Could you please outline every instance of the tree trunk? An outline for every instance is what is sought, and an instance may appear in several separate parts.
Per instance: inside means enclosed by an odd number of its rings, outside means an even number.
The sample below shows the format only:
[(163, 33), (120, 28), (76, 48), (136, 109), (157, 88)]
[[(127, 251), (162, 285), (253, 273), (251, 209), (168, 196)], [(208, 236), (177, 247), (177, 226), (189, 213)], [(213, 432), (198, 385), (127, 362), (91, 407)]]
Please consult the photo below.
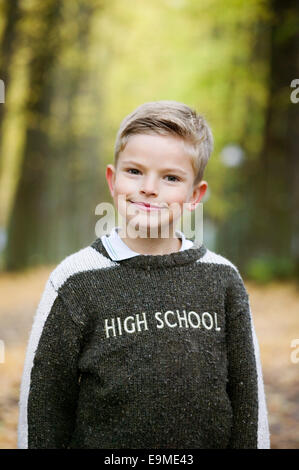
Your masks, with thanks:
[(58, 51), (59, 42), (55, 34), (55, 30), (60, 19), (59, 8), (59, 0), (47, 0), (39, 12), (40, 17), (34, 20), (39, 22), (41, 32), (37, 42), (32, 40), (32, 56), (29, 66), (30, 79), (29, 83), (28, 98), (26, 103), (27, 125), (21, 175), (16, 193), (8, 230), (8, 242), (5, 254), (5, 263), (8, 270), (30, 265), (30, 258), (39, 246), (38, 237), (45, 235), (47, 216), (43, 195), (45, 182), (47, 175), (47, 168), (50, 162), (51, 146), (45, 124), (50, 111), (50, 105), (53, 92), (50, 74)]
[[(22, 172), (9, 227), (8, 243), (5, 255), (5, 266), (8, 271), (39, 264), (48, 264), (57, 263), (62, 258), (93, 240), (95, 221), (94, 209), (99, 201), (99, 130), (99, 124), (90, 124), (85, 132), (78, 128), (77, 115), (88, 89), (88, 70), (86, 73), (84, 58), (88, 48), (88, 38), (90, 23), (97, 3), (82, 0), (75, 5), (70, 3), (65, 4), (60, 12), (61, 2), (52, 0), (48, 1), (43, 22), (43, 34), (37, 46), (31, 65), (30, 93), (27, 107), (28, 111), (28, 124)], [(74, 65), (65, 65), (61, 57), (67, 47), (75, 53)], [(76, 27), (70, 28), (73, 36), (62, 39), (67, 21), (72, 21)]]
[(296, 24), (296, 18), (298, 18), (298, 7), (293, 0), (282, 2), (276, 0), (271, 3), (274, 18), (271, 30), (271, 58), (269, 92), (269, 100), (267, 112), (263, 146), (258, 163), (256, 176), (252, 190), (254, 194), (254, 209), (252, 221), (252, 231), (258, 243), (256, 253), (258, 255), (270, 254), (280, 257), (289, 257), (294, 256), (297, 249), (297, 263), (299, 250), (298, 245), (298, 224), (297, 227), (297, 245), (294, 231), (296, 227), (296, 213), (299, 204), (297, 179), (298, 177), (298, 144), (295, 132), (298, 132), (298, 110), (295, 118), (295, 104), (291, 102), (290, 95), (292, 90), (290, 87), (291, 81), (299, 75), (298, 64), (298, 40)]
[[(242, 174), (248, 173), (244, 180), (244, 189), (242, 197), (246, 202), (242, 211), (233, 223), (245, 223), (245, 230), (241, 228), (240, 246), (238, 262), (242, 269), (246, 268), (247, 262), (252, 259), (271, 255), (279, 259), (285, 258), (295, 262), (299, 273), (299, 196), (298, 121), (298, 105), (292, 103), (290, 96), (293, 89), (289, 87), (293, 79), (299, 77), (299, 71), (298, 62), (299, 58), (297, 29), (298, 7), (294, 0), (281, 1), (273, 0), (270, 5), (272, 16), (269, 25), (264, 27), (264, 37), (260, 38), (265, 60), (269, 43), (269, 89), (267, 106), (265, 110), (264, 133), (262, 148), (257, 158), (253, 158), (245, 163), (242, 170)], [(227, 228), (230, 235), (233, 220), (228, 220), (226, 227), (222, 228), (221, 235)], [(256, 119), (253, 112), (249, 119)]]
[[(4, 30), (2, 34), (0, 46), (0, 79), (4, 81), (6, 95), (9, 88), (10, 76), (10, 66), (15, 48), (17, 32), (17, 27), (20, 16), (20, 4), (19, 0), (10, 0), (4, 2), (1, 8), (1, 13), (6, 20)], [(0, 142), (1, 140), (2, 128), (5, 111), (5, 104), (0, 104)], [(0, 155), (0, 173), (2, 168), (1, 161), (1, 152)]]

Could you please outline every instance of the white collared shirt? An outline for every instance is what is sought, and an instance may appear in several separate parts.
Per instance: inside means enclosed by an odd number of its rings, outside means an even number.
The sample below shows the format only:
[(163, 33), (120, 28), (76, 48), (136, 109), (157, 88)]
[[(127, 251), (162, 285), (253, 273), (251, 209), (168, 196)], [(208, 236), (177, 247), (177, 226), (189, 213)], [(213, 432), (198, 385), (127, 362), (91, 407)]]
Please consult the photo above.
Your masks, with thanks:
[[(128, 247), (120, 237), (118, 233), (120, 226), (112, 228), (110, 235), (104, 235), (100, 238), (105, 248), (109, 255), (112, 260), (118, 261), (140, 255), (140, 253), (135, 252)], [(180, 238), (182, 242), (179, 252), (190, 248), (193, 246), (193, 242), (185, 238), (184, 233), (176, 229), (176, 235)]]

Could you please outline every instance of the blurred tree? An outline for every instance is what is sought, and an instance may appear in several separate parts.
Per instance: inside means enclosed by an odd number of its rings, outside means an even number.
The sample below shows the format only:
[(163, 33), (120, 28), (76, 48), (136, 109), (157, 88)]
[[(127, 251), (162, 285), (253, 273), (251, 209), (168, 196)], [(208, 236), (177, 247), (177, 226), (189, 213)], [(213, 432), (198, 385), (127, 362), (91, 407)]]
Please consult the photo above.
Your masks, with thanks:
[(297, 274), (299, 275), (299, 156), (298, 140), (299, 116), (298, 110), (290, 98), (292, 90), (290, 86), (293, 79), (299, 77), (299, 52), (298, 19), (299, 14), (298, 3), (294, 0), (287, 0), (283, 2), (273, 0), (270, 4), (272, 13), (269, 27), (264, 30), (265, 34), (264, 41), (269, 41), (269, 60), (268, 97), (263, 138), (263, 145), (248, 184), (252, 202), (248, 227), (245, 240), (248, 255), (257, 256), (274, 255), (278, 260), (284, 258), (292, 258), (297, 267)]
[[(256, 178), (260, 170), (258, 163), (263, 143), (263, 135), (268, 102), (268, 85), (270, 70), (269, 64), (270, 50), (270, 22), (272, 18), (268, 3), (262, 5), (257, 2), (255, 7), (263, 7), (252, 16), (250, 24), (246, 21), (238, 26), (240, 35), (242, 35), (241, 29), (247, 28), (248, 39), (247, 44), (248, 50), (247, 57), (243, 54), (236, 55), (233, 61), (229, 79), (231, 91), (227, 105), (228, 127), (227, 125), (228, 135), (233, 134), (235, 127), (230, 115), (237, 115), (241, 125), (239, 134), (235, 140), (235, 147), (241, 156), (239, 162), (232, 162), (227, 173), (227, 181), (224, 187), (225, 193), (224, 197), (230, 201), (231, 208), (225, 219), (220, 223), (217, 238), (217, 248), (236, 263), (241, 271), (245, 271), (247, 263), (255, 253), (259, 242), (256, 236), (252, 221), (256, 213), (255, 201)], [(230, 147), (222, 149), (230, 155)]]
[[(18, 22), (20, 18), (20, 0), (12, 0), (8, 1), (2, 0), (0, 3), (0, 13), (5, 22), (0, 41), (0, 79), (4, 81), (6, 93), (9, 87), (10, 77), (10, 66), (16, 44), (16, 41), (18, 33)], [(5, 105), (0, 105), (0, 142), (1, 140), (2, 126), (5, 110)], [(1, 152), (0, 155), (0, 174), (2, 169), (1, 160)]]
[[(80, 248), (92, 239), (95, 222), (93, 212), (100, 194), (98, 182), (99, 150), (99, 124), (95, 125), (95, 117), (93, 113), (93, 124), (82, 130), (82, 117), (78, 111), (89, 101), (98, 97), (88, 95), (88, 87), (92, 82), (87, 80), (85, 56), (88, 57), (89, 34), (93, 15), (101, 3), (96, 1), (61, 2), (57, 0), (46, 0), (41, 3), (37, 1), (32, 2), (26, 18), (28, 25), (28, 37), (31, 53), (31, 59), (29, 65), (29, 90), (25, 108), (26, 116), (26, 132), (21, 173), (8, 228), (8, 242), (5, 253), (5, 266), (8, 271), (42, 263), (55, 263), (67, 254)], [(88, 121), (90, 117), (89, 110), (85, 108), (84, 120)]]
[(16, 194), (8, 231), (8, 243), (6, 251), (6, 268), (11, 269), (27, 266), (31, 263), (30, 257), (40, 245), (38, 238), (45, 236), (45, 225), (48, 218), (43, 204), (44, 196), (44, 187), (50, 162), (51, 150), (51, 145), (47, 131), (47, 118), (50, 112), (51, 99), (53, 95), (53, 84), (51, 80), (51, 70), (59, 51), (60, 41), (56, 31), (58, 24), (61, 20), (61, 2), (54, 0), (47, 0), (40, 5), (34, 4), (30, 12), (31, 30), (28, 39), (31, 50), (31, 59), (29, 65), (29, 80), (30, 86), (25, 106), (27, 115), (25, 143), (23, 153), (23, 159), (20, 179)]
[[(251, 32), (251, 56), (247, 70), (252, 83), (248, 83), (248, 91), (242, 94), (240, 101), (247, 114), (238, 143), (245, 151), (246, 157), (242, 165), (234, 171), (234, 183), (226, 186), (228, 198), (236, 203), (220, 227), (218, 239), (219, 250), (235, 260), (241, 270), (247, 271), (252, 259), (264, 269), (268, 269), (268, 279), (278, 277), (281, 270), (285, 278), (285, 266), (289, 266), (289, 275), (293, 274), (293, 264), (299, 265), (299, 196), (298, 141), (296, 136), (298, 132), (298, 110), (290, 98), (292, 90), (290, 86), (293, 79), (299, 76), (299, 58), (297, 25), (298, 21), (298, 4), (293, 0), (282, 2), (274, 0), (268, 2), (264, 14), (256, 19)], [(266, 93), (262, 92), (263, 87)]]

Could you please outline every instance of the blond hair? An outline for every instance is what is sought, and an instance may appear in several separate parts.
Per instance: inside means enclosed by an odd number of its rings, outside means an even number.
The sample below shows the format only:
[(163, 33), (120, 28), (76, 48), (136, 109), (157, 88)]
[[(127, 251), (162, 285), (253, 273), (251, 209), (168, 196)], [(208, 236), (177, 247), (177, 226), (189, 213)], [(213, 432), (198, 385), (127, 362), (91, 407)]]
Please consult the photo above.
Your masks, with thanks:
[(203, 173), (213, 149), (213, 136), (210, 128), (204, 117), (188, 106), (180, 102), (161, 100), (163, 101), (150, 102), (144, 103), (124, 118), (120, 125), (116, 138), (114, 153), (114, 161), (116, 167), (120, 152), (124, 150), (130, 136), (138, 134), (148, 134), (171, 135), (178, 136), (183, 139), (187, 152), (190, 154), (195, 175), (194, 185), (202, 181)]

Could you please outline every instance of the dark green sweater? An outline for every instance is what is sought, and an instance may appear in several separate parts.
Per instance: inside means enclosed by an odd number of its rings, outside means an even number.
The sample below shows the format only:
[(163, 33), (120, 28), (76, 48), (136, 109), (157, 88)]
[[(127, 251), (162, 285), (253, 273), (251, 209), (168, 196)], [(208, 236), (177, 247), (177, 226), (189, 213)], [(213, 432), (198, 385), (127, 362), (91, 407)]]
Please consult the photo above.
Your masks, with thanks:
[(167, 255), (142, 255), (116, 262), (111, 260), (99, 238), (90, 246), (64, 259), (51, 274), (47, 283), (35, 317), (28, 345), (21, 387), (19, 427), (19, 448), (39, 448), (160, 449), (269, 448), (269, 431), (262, 373), (259, 354), (247, 293), (237, 268), (225, 258), (210, 251), (203, 245)]

